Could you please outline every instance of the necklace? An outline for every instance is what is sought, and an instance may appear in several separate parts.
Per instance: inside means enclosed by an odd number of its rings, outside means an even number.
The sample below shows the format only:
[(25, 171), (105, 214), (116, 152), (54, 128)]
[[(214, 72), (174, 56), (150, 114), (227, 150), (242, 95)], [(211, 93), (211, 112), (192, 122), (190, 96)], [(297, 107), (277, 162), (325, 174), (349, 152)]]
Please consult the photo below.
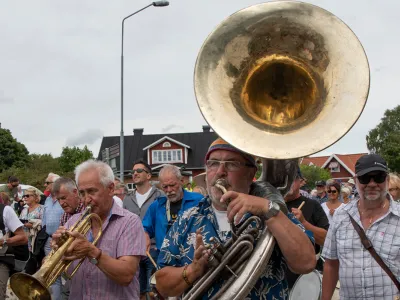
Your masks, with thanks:
[[(361, 210), (360, 206), (360, 202), (359, 200), (358, 205), (360, 212), (362, 217), (363, 216), (366, 210), (362, 211)], [(382, 204), (380, 208), (383, 209), (385, 208), (387, 203), (385, 199), (385, 203), (383, 205)], [(369, 225), (373, 224), (372, 223), (373, 217), (370, 217), (369, 221)]]

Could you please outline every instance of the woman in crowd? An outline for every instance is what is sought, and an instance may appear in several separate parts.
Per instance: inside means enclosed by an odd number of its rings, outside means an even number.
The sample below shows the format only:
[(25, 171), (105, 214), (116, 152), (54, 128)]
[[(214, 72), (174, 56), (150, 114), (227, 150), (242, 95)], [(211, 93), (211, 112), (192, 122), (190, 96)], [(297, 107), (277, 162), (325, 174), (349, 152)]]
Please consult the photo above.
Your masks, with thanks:
[(36, 189), (32, 188), (28, 188), (23, 196), (24, 201), (28, 207), (25, 207), (22, 211), (19, 217), (24, 224), (24, 229), (28, 236), (28, 243), (29, 251), (32, 252), (32, 243), (37, 233), (41, 226), (41, 221), (43, 216), (44, 206), (39, 204), (40, 200), (40, 194)]
[(400, 202), (400, 180), (399, 176), (393, 173), (390, 173), (389, 175), (390, 179), (389, 184), (389, 192), (393, 198), (394, 201)]
[(328, 218), (329, 222), (331, 223), (334, 214), (337, 209), (344, 204), (339, 201), (341, 188), (339, 183), (335, 181), (330, 181), (327, 184), (328, 201), (324, 203), (321, 205)]

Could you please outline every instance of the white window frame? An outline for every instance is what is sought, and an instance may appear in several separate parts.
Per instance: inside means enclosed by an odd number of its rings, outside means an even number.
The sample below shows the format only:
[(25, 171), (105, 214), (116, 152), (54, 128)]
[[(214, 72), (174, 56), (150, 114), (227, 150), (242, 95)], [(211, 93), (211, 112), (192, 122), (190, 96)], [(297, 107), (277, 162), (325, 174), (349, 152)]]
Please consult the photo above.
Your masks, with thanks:
[(117, 167), (116, 162), (116, 158), (112, 158), (111, 160), (110, 158), (109, 164), (110, 162), (110, 166), (112, 169), (116, 169)]
[(165, 148), (170, 148), (171, 147), (171, 143), (167, 141), (163, 143), (162, 147)]
[[(336, 173), (340, 172), (340, 164), (337, 162), (331, 162), (329, 166), (330, 172), (332, 173)], [(336, 167), (332, 167), (332, 165), (335, 165), (333, 164), (337, 164)]]
[[(172, 163), (183, 163), (183, 153), (182, 149), (170, 149), (168, 150), (152, 150), (152, 164)], [(180, 159), (178, 159), (178, 153), (180, 153)], [(174, 157), (173, 152), (176, 151), (176, 153)], [(161, 160), (158, 160), (160, 156)]]

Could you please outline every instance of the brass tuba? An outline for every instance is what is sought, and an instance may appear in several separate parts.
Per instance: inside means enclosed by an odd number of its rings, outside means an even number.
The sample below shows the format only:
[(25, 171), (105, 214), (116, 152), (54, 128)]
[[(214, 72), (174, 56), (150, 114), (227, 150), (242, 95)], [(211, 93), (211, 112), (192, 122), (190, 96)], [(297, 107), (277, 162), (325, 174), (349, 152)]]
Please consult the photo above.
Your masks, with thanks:
[[(228, 17), (209, 35), (199, 52), (195, 67), (194, 84), (198, 106), (207, 122), (219, 136), (237, 148), (263, 159), (263, 180), (270, 182), (284, 194), (289, 190), (294, 176), (294, 167), (297, 163), (296, 159), (318, 152), (332, 145), (347, 133), (356, 122), (363, 110), (368, 96), (370, 80), (368, 60), (361, 44), (349, 27), (333, 14), (317, 6), (295, 1), (277, 1), (258, 4), (241, 10)], [(236, 257), (233, 262), (225, 260), (226, 249), (216, 255), (224, 266), (220, 267), (214, 262), (216, 272), (237, 267), (219, 295), (217, 299), (244, 299), (266, 268), (275, 243), (268, 230), (264, 229), (248, 259), (238, 267), (235, 262), (242, 259)], [(209, 283), (206, 277), (219, 277), (208, 273), (188, 291), (184, 299), (195, 299), (205, 292)]]
[[(52, 250), (46, 258), (44, 264), (33, 276), (25, 273), (16, 273), (10, 277), (10, 284), (11, 288), (17, 297), (22, 300), (51, 300), (51, 296), (48, 288), (54, 283), (59, 276), (63, 274), (69, 279), (71, 279), (85, 259), (83, 258), (69, 275), (67, 271), (72, 262), (73, 261), (64, 261), (63, 258), (64, 254), (74, 240), (75, 238), (66, 234), (60, 238), (58, 250)], [(91, 222), (94, 218), (99, 224), (99, 231), (93, 242), (94, 246), (102, 235), (102, 222), (100, 218), (97, 214), (91, 213), (91, 206), (88, 205), (78, 220), (69, 230), (71, 232), (77, 232), (83, 235), (87, 234), (91, 227)]]

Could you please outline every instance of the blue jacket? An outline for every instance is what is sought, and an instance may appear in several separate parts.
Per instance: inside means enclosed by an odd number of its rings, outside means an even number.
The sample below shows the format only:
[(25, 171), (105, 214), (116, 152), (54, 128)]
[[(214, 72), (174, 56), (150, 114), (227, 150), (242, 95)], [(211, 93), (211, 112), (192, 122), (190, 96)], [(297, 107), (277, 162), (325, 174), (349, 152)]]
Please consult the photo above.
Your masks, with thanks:
[[(142, 223), (145, 231), (149, 235), (150, 239), (155, 237), (156, 241), (156, 246), (158, 250), (160, 250), (164, 239), (167, 233), (168, 222), (166, 213), (166, 209), (167, 197), (163, 196), (155, 199), (148, 209), (143, 219)], [(198, 203), (205, 197), (198, 193), (191, 192), (184, 190), (182, 206), (178, 214), (179, 215), (186, 210), (193, 207), (198, 206)]]

